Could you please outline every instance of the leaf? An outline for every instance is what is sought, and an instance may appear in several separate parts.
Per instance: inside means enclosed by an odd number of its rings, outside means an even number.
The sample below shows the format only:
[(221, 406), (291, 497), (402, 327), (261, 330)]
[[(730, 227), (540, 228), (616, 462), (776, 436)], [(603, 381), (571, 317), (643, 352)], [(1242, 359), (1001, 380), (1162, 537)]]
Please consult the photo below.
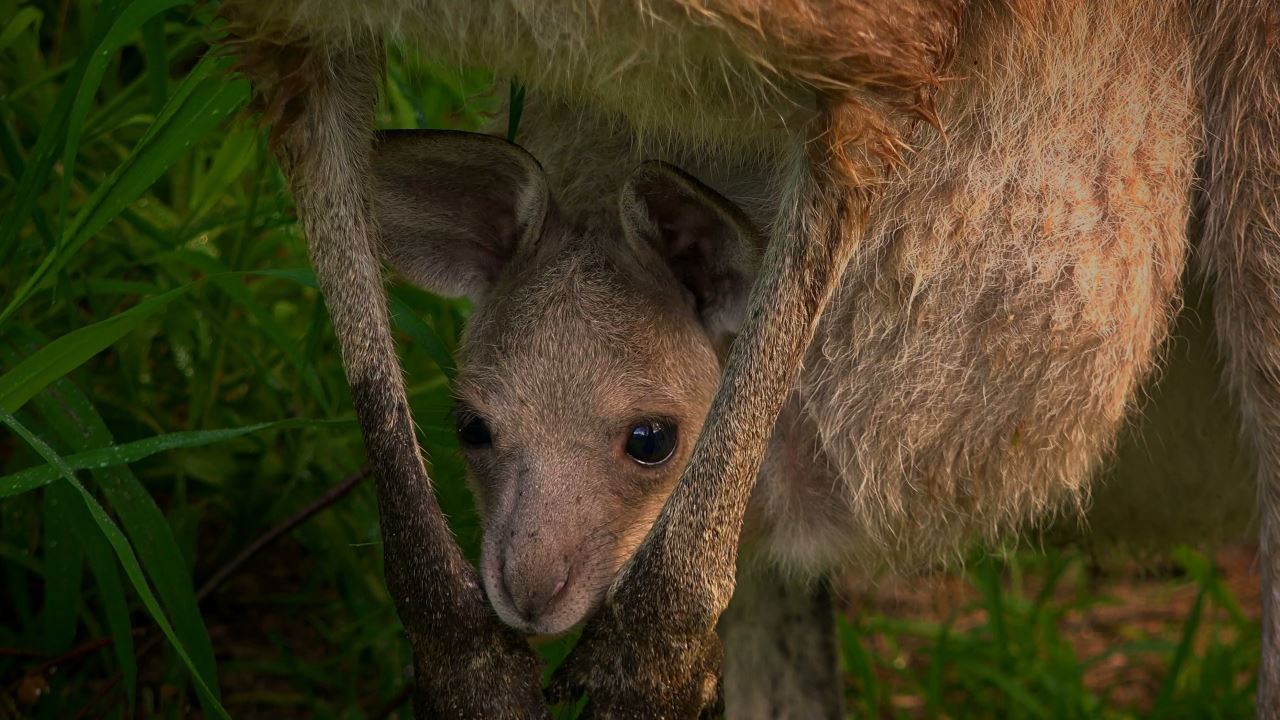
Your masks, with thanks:
[(842, 664), (846, 673), (859, 679), (862, 684), (861, 704), (868, 716), (876, 716), (880, 711), (879, 686), (872, 660), (864, 647), (861, 639), (853, 627), (845, 617), (836, 615), (837, 634), (840, 643)]
[(314, 365), (306, 362), (301, 352), (299, 341), (288, 337), (284, 330), (280, 328), (270, 312), (257, 301), (243, 283), (244, 273), (231, 273), (224, 264), (215, 258), (200, 253), (179, 251), (174, 257), (206, 273), (214, 284), (229, 297), (243, 307), (254, 319), (263, 333), (272, 341), (273, 345), (283, 353), (314, 397), (324, 405), (326, 397)]
[(951, 633), (951, 625), (949, 620), (939, 630), (929, 667), (927, 679), (924, 689), (928, 711), (930, 717), (940, 717), (943, 699), (942, 686), (943, 669), (949, 658), (949, 649), (948, 645)]
[[(11, 204), (0, 220), (0, 253), (10, 247), (27, 217), (31, 216), (39, 192), (44, 189), (57, 156), (58, 149), (64, 145), (66, 123), (89, 60), (88, 54), (81, 54), (76, 65), (68, 75), (46, 124), (42, 128), (34, 149), (30, 154)], [(88, 37), (94, 38), (89, 44), (96, 47), (109, 28), (109, 20), (118, 10), (121, 0), (106, 0), (101, 6)], [(0, 323), (8, 315), (7, 311), (0, 315)]]
[[(12, 176), (17, 178), (22, 176), (27, 165), (22, 158), (18, 140), (9, 124), (0, 120), (0, 154), (2, 154)], [(31, 214), (38, 234), (46, 246), (52, 246), (54, 235), (52, 227), (47, 216), (42, 209), (34, 205), (31, 209)], [(9, 255), (9, 247), (0, 245), (0, 262)]]
[(45, 491), (43, 520), (45, 524), (45, 599), (44, 612), (47, 652), (60, 652), (67, 649), (74, 638), (82, 601), (82, 561), (86, 559), (97, 582), (99, 593), (116, 654), (126, 685), (130, 706), (134, 705), (136, 684), (136, 664), (127, 603), (114, 562), (96, 538), (87, 536), (86, 530), (93, 524), (73, 489), (63, 484), (49, 486)]
[(98, 587), (99, 596), (112, 640), (112, 648), (121, 670), (130, 708), (136, 706), (137, 667), (128, 605), (115, 562), (107, 548), (101, 543), (92, 531), (93, 520), (73, 489), (63, 483), (49, 487), (48, 491), (56, 493), (70, 523), (77, 543), (83, 550)]
[(506, 138), (509, 142), (515, 142), (523, 111), (526, 89), (524, 85), (513, 78), (510, 82), (509, 87), (508, 123)]
[(153, 106), (158, 113), (162, 109), (168, 95), (169, 64), (168, 59), (168, 43), (164, 29), (164, 18), (158, 14), (146, 22), (143, 27), (143, 48), (146, 56), (147, 78), (153, 100)]
[(82, 54), (87, 54), (89, 58), (68, 118), (63, 154), (62, 179), (59, 204), (65, 224), (65, 214), (84, 122), (109, 64), (118, 50), (152, 17), (174, 6), (186, 3), (191, 0), (133, 0), (121, 12), (113, 14), (114, 20), (100, 43), (88, 47)]
[(1203, 617), (1203, 611), (1208, 591), (1203, 585), (1198, 592), (1183, 627), (1181, 638), (1167, 669), (1165, 677), (1156, 700), (1154, 709), (1149, 716), (1154, 719), (1167, 717), (1172, 710), (1180, 676), (1185, 665), (1195, 651), (1194, 645)]
[(202, 220), (211, 207), (220, 200), (229, 186), (242, 176), (249, 164), (257, 159), (256, 149), (258, 141), (258, 133), (255, 128), (230, 132), (222, 139), (209, 167), (202, 175), (199, 184), (192, 190), (196, 198), (183, 223), (184, 227), (189, 227)]
[[(434, 329), (422, 320), (406, 301), (407, 295), (399, 289), (392, 287), (387, 294), (391, 319), (397, 327), (423, 348), (446, 376), (451, 379), (454, 375), (455, 369), (451, 354), (447, 346)], [(247, 274), (286, 279), (310, 287), (319, 289), (313, 272), (307, 268), (292, 269), (251, 271)]]
[[(191, 651), (198, 668), (216, 692), (218, 686), (213, 648), (195, 598), (191, 572), (160, 509), (145, 488), (127, 468), (96, 468), (92, 474), (124, 527), (174, 624), (176, 632)], [(45, 421), (71, 450), (80, 451), (113, 443), (112, 435), (95, 408), (73, 383), (63, 378), (35, 397), (36, 407)], [(18, 354), (12, 348), (0, 347), (6, 361)], [(95, 549), (105, 552), (100, 543), (92, 543)], [(131, 648), (126, 661), (134, 663)], [(127, 677), (129, 665), (122, 664)], [(130, 682), (131, 701), (133, 688)]]
[(453, 379), (455, 372), (455, 368), (449, 350), (437, 333), (426, 323), (399, 297), (394, 289), (388, 296), (391, 318), (399, 329), (406, 333), (414, 343), (422, 347), (447, 377)]
[[(158, 435), (128, 443), (107, 446), (71, 455), (61, 459), (62, 464), (73, 471), (88, 469), (99, 469), (129, 464), (162, 452), (210, 445), (268, 429), (283, 429), (353, 422), (349, 420), (317, 420), (291, 419), (216, 430), (185, 431)], [(0, 477), (0, 498), (16, 495), (51, 483), (61, 475), (61, 466), (42, 465)]]
[(86, 327), (71, 332), (55, 340), (0, 377), (0, 409), (13, 414), (29, 399), (49, 384), (70, 372), (117, 340), (147, 318), (187, 291), (192, 285), (187, 285), (147, 300), (120, 314)]
[(93, 496), (87, 492), (75, 477), (74, 472), (50, 446), (32, 433), (9, 412), (0, 407), (0, 421), (7, 425), (52, 465), (57, 468), (62, 478), (74, 488), (103, 535), (111, 546), (139, 597), (155, 622), (191, 673), (192, 679), (201, 697), (216, 716), (229, 720), (229, 716), (204, 678), (196, 668), (185, 646), (175, 633), (147, 582), (130, 545), (124, 535)]
[(186, 154), (190, 145), (208, 133), (226, 116), (244, 104), (248, 97), (248, 85), (242, 80), (228, 81), (226, 75), (230, 59), (205, 57), (177, 89), (160, 115), (130, 154), (94, 192), (64, 234), (62, 241), (29, 276), (0, 315), (1, 324), (21, 306), (48, 275), (59, 270), (85, 242), (118, 216), (179, 158)]
[(260, 270), (250, 271), (249, 274), (288, 280), (314, 289), (318, 289), (318, 284), (315, 278), (314, 273), (310, 268), (294, 268), (292, 269)]
[(969, 659), (966, 663), (965, 671), (995, 686), (1015, 707), (1036, 718), (1047, 718), (1051, 717), (1049, 710), (1015, 679), (1010, 677), (1003, 669), (980, 661)]
[(1003, 667), (1007, 670), (1012, 668), (1013, 659), (1010, 650), (1008, 630), (1006, 624), (1007, 619), (1004, 604), (1004, 592), (1000, 583), (1000, 571), (995, 557), (985, 553), (975, 567), (975, 582), (983, 592), (984, 604), (988, 617), (988, 624), (992, 633), (992, 639)]
[(45, 592), (42, 614), (45, 652), (58, 653), (69, 648), (75, 636), (81, 604), (83, 553), (82, 545), (75, 540), (73, 523), (59, 505), (66, 502), (66, 495), (50, 488), (43, 499), (42, 517), (43, 521), (43, 556)]
[(32, 25), (38, 25), (43, 16), (39, 10), (33, 7), (24, 7), (16, 13), (0, 34), (0, 53), (4, 52), (14, 41)]

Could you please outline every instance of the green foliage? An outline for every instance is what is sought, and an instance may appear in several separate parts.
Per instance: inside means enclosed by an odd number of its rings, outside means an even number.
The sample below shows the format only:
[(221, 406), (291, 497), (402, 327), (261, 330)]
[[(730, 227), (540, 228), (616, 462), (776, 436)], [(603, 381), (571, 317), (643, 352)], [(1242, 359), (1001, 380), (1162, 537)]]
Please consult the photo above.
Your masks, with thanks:
[[(409, 653), (383, 585), (375, 499), (367, 483), (240, 566), (239, 552), (365, 465), (363, 451), (325, 308), (314, 287), (284, 184), (258, 126), (239, 116), (249, 88), (225, 73), (229, 60), (209, 50), (217, 32), (210, 5), (180, 0), (0, 0), (0, 423), (0, 705), (0, 716), (67, 717), (186, 716), (196, 702), (205, 716), (272, 714), (349, 718), (376, 712), (402, 691)], [(971, 632), (868, 615), (840, 627), (858, 715), (887, 714), (887, 673), (925, 699), (935, 714), (1109, 717), (1118, 713), (1081, 688), (1081, 667), (1095, 659), (1073, 657), (1055, 627), (1073, 605), (1008, 593), (998, 581), (1000, 567), (988, 561), (972, 573), (991, 622)], [(442, 504), (467, 552), (474, 557), (480, 537), (449, 418), (452, 359), (466, 307), (399, 285), (390, 297), (414, 412)], [(1197, 655), (1205, 607), (1235, 607), (1204, 562), (1181, 558), (1203, 590), (1184, 635), (1157, 647), (1115, 649), (1167, 656), (1170, 675), (1157, 706), (1164, 717), (1227, 716), (1248, 706), (1248, 689), (1239, 679), (1255, 648), (1218, 644)], [(493, 88), (485, 73), (443, 71), (406, 48), (393, 46), (379, 123), (387, 127), (477, 127), (506, 91), (517, 111), (523, 104), (523, 86)], [(924, 642), (929, 665), (904, 670), (866, 645), (874, 637)], [(564, 657), (567, 640), (544, 646), (549, 665)], [(238, 568), (222, 585), (203, 587), (224, 568)], [(513, 112), (506, 129), (514, 136), (520, 118)]]
[[(287, 713), (347, 715), (389, 700), (400, 690), (409, 656), (381, 581), (380, 539), (371, 487), (364, 487), (277, 545), (274, 563), (298, 568), (285, 588), (236, 587), (237, 577), (206, 595), (195, 589), (256, 538), (365, 464), (338, 356), (283, 184), (259, 127), (237, 115), (248, 99), (248, 85), (226, 73), (230, 59), (210, 51), (217, 32), (210, 6), (175, 0), (28, 3), (0, 0), (0, 152), (0, 401), (5, 427), (0, 437), (0, 715), (120, 715), (136, 704), (143, 712), (182, 716), (197, 699), (209, 717), (271, 707)], [(466, 307), (410, 288), (395, 288), (393, 307), (412, 377), (410, 392), (444, 505), (471, 553), (479, 537), (446, 412), (451, 404), (446, 375)], [(393, 47), (391, 90), (379, 116), (385, 126), (476, 126), (495, 103), (485, 75), (440, 72), (402, 49)], [(243, 598), (266, 617), (306, 618), (298, 625), (324, 637), (322, 655), (297, 655), (274, 636), (243, 653), (227, 647), (228, 608)]]
[[(1176, 636), (1152, 636), (1136, 628), (1122, 628), (1125, 640), (1081, 653), (1063, 628), (1119, 601), (1096, 588), (1085, 559), (1078, 553), (1051, 552), (1043, 556), (1020, 555), (1008, 560), (982, 554), (965, 572), (973, 598), (942, 619), (912, 620), (873, 610), (837, 620), (842, 659), (849, 676), (847, 705), (855, 717), (1094, 718), (1252, 718), (1259, 635), (1257, 622), (1244, 616), (1217, 571), (1204, 556), (1183, 547), (1173, 554), (1179, 572), (1186, 578), (1171, 584), (1195, 585), (1197, 597)], [(1108, 683), (1088, 682), (1085, 675), (1092, 669), (1116, 659), (1161, 671), (1157, 693), (1139, 703), (1114, 701), (1111, 696), (1133, 680), (1117, 678)]]

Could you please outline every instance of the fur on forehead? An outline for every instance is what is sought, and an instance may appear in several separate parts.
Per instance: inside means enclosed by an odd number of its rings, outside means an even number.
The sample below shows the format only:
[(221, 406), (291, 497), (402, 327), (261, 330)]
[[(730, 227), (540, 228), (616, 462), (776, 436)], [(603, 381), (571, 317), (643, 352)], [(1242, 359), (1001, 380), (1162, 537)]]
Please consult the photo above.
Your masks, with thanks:
[[(666, 271), (652, 249), (623, 242), (615, 218), (611, 223), (603, 216), (572, 223), (550, 220), (540, 243), (525, 257), (511, 265), (499, 280), (494, 292), (474, 309), (461, 350), (460, 388), (475, 384), (476, 391), (512, 374), (511, 366), (519, 366), (525, 374), (549, 367), (560, 375), (600, 370), (618, 375), (611, 382), (632, 382), (636, 391), (661, 392), (663, 384), (700, 385), (720, 370), (712, 345), (674, 277)], [(658, 370), (665, 374), (658, 386), (647, 388), (645, 377)]]
[(616, 223), (600, 217), (570, 223), (559, 220), (551, 221), (536, 247), (512, 265), (500, 277), (492, 295), (476, 305), (467, 335), (491, 338), (511, 334), (521, 335), (544, 324), (580, 323), (593, 339), (619, 345), (644, 341), (656, 325), (697, 329), (697, 318), (683, 300), (681, 287), (651, 248), (624, 242)]

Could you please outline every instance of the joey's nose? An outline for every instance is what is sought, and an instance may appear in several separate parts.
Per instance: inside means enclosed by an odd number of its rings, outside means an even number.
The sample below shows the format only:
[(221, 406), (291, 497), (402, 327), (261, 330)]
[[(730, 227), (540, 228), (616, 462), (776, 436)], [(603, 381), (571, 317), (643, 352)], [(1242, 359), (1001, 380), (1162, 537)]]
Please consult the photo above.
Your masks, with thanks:
[(541, 563), (534, 564), (523, 562), (508, 555), (505, 563), (502, 577), (504, 588), (513, 607), (522, 619), (531, 624), (535, 624), (539, 619), (549, 612), (564, 593), (568, 578), (569, 566), (567, 562)]

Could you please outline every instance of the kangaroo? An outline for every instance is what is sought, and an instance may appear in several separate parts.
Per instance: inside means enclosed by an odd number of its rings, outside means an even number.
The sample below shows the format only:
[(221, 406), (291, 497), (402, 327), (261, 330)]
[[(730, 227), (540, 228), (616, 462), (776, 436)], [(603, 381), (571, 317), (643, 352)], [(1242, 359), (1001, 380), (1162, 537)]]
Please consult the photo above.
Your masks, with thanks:
[[(915, 0), (907, 3), (672, 0), (638, 3), (392, 0), (364, 4), (223, 2), (288, 177), (337, 334), (378, 486), (389, 586), (414, 650), (418, 716), (546, 717), (533, 656), (516, 630), (555, 630), (592, 616), (550, 691), (553, 700), (586, 692), (597, 716), (693, 717), (714, 701), (721, 646), (715, 627), (734, 593), (739, 542), (751, 503), (749, 538), (769, 556), (814, 572), (860, 562), (915, 562), (950, 552), (969, 537), (994, 535), (1080, 495), (1139, 384), (1150, 371), (1176, 305), (1191, 205), (1200, 202), (1204, 267), (1215, 288), (1217, 329), (1258, 464), (1265, 611), (1259, 715), (1280, 717), (1280, 617), (1275, 613), (1280, 442), (1280, 246), (1274, 212), (1280, 180), (1275, 101), (1280, 98), (1276, 3)], [(416, 283), (478, 300), (459, 387), (461, 432), (488, 525), (482, 580), (461, 556), (434, 501), (412, 429), (381, 290), (380, 253)], [(375, 145), (370, 125), (384, 38), (394, 33), (423, 44), (442, 59), (519, 75), (545, 104), (527, 123), (526, 142), (547, 167), (495, 140), (386, 137)], [(741, 613), (789, 618), (824, 604), (816, 594), (744, 573)], [(563, 542), (529, 521), (547, 502), (577, 502), (582, 517), (618, 519)], [(530, 347), (566, 337), (585, 358), (550, 364)], [(827, 663), (829, 639), (798, 632), (786, 650)], [(633, 166), (647, 156), (682, 165), (741, 206), (665, 165)], [(568, 438), (545, 423), (585, 407)], [(735, 630), (727, 617), (726, 642), (763, 644)], [(673, 342), (699, 361), (673, 367)], [(518, 334), (495, 318), (529, 317)]]
[[(461, 350), (454, 416), (485, 525), (481, 567), (486, 596), (504, 623), (530, 634), (558, 634), (584, 621), (639, 544), (680, 476), (714, 395), (729, 337), (739, 328), (762, 242), (750, 219), (729, 199), (665, 162), (641, 163), (620, 187), (591, 183), (607, 206), (574, 211), (554, 202), (537, 207), (539, 234), (496, 254), (488, 242), (477, 242), (532, 195), (555, 198), (596, 168), (569, 165), (508, 175), (490, 153), (505, 150), (512, 166), (535, 166), (527, 150), (487, 136), (437, 131), (380, 132), (373, 154), (373, 204), (391, 265), (428, 290), (470, 296), (476, 303)], [(859, 468), (839, 465), (819, 432), (827, 407), (806, 401), (818, 379), (839, 371), (829, 349), (885, 345), (884, 352), (903, 356), (904, 333), (919, 332), (914, 342), (929, 349), (990, 334), (985, 315), (931, 328), (911, 328), (912, 316), (894, 312), (895, 333), (868, 333), (841, 320), (871, 305), (866, 279), (847, 272), (824, 317), (799, 382), (773, 431), (745, 521), (736, 592), (718, 628), (725, 647), (724, 702), (730, 718), (843, 717), (831, 603), (823, 577), (846, 568), (863, 572), (884, 565), (906, 568), (944, 556), (965, 538), (990, 536), (1080, 499), (1085, 487), (1049, 487), (1059, 497), (1029, 502), (1004, 485), (971, 491), (966, 475), (951, 475), (952, 486), (907, 488), (891, 496)], [(1034, 477), (1061, 466), (1072, 447), (1027, 434), (1050, 430), (1036, 394), (1020, 394), (1022, 406), (970, 401), (917, 388), (919, 378), (966, 370), (928, 355), (901, 357), (895, 379), (866, 386), (854, 375), (842, 375), (835, 390), (901, 406), (886, 419), (903, 438), (919, 430), (919, 412), (950, 414), (956, 427), (936, 440), (938, 456), (961, 455), (975, 442), (1002, 467), (1017, 453), (1034, 453), (1044, 464)], [(1161, 334), (1178, 300), (1177, 264), (1154, 252), (1142, 259), (1106, 251), (1117, 229), (1144, 217), (1177, 249), (1188, 196), (1185, 189), (1165, 194), (1171, 206), (1129, 207), (1121, 224), (1101, 206), (1091, 223), (1046, 234), (995, 234), (974, 247), (971, 268), (956, 268), (944, 288), (972, 281), (1014, 249), (1029, 252), (1028, 268), (1053, 265), (1048, 286), (1079, 261), (1056, 257), (1064, 241), (1089, 257), (1098, 272), (1136, 272), (1141, 264), (1163, 263), (1155, 309), (1145, 317)], [(969, 351), (965, 360), (990, 375), (973, 382), (1000, 386), (1033, 366), (1052, 368), (1058, 351), (1078, 356), (1080, 346), (1054, 347), (1080, 328), (1040, 326), (1039, 319), (1080, 305), (1075, 287), (1045, 292), (1018, 312), (1018, 324), (999, 312), (1001, 334), (1038, 334), (1022, 361), (993, 363), (989, 353)], [(1106, 442), (1116, 428), (1113, 417), (1101, 424), (1088, 398), (1114, 389), (1050, 373), (1034, 381)], [(1200, 444), (1194, 427), (1209, 399), (1201, 396), (1193, 411), (1174, 418), (1178, 458), (1184, 462), (1231, 438), (1212, 433)], [(946, 467), (921, 452), (917, 470), (892, 469), (911, 484)], [(1135, 286), (1091, 282), (1081, 288), (1087, 297), (1149, 291)], [(1008, 519), (989, 521), (973, 510), (994, 504)], [(736, 187), (742, 198), (760, 198), (740, 176)], [(449, 256), (450, 272), (438, 272), (431, 256)], [(1025, 427), (1018, 442), (1006, 437), (1009, 422)], [(1190, 180), (1185, 157), (1171, 184)], [(917, 406), (923, 392), (947, 407)], [(1105, 529), (1142, 537), (1143, 527)], [(909, 213), (897, 220), (912, 228), (921, 215)], [(1171, 142), (1155, 133), (1139, 144)], [(1019, 271), (1008, 282), (1035, 283)], [(865, 501), (893, 503), (867, 512)], [(1128, 474), (1147, 475), (1153, 470), (1140, 464)], [(468, 214), (448, 216), (449, 209), (470, 206)], [(1023, 178), (1036, 188), (1045, 177)], [(1149, 343), (1149, 327), (1135, 341)], [(1147, 355), (1138, 374), (1155, 363)]]

